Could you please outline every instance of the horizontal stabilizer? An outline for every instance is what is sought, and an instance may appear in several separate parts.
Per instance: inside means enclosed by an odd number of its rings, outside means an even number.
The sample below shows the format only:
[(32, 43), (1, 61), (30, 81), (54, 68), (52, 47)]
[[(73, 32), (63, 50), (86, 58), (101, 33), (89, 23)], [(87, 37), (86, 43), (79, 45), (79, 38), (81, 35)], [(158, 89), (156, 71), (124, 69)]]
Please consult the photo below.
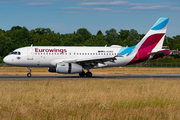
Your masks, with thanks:
[(149, 53), (151, 55), (163, 54), (164, 53), (173, 52), (175, 50), (164, 50), (166, 51), (161, 51)]

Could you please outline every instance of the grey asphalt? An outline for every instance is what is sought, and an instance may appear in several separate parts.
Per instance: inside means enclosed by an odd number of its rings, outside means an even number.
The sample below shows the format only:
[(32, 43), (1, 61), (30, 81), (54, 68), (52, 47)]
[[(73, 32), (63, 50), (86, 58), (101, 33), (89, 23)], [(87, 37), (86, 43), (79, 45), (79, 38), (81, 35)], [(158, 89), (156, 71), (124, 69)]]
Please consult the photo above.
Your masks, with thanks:
[(108, 75), (93, 75), (93, 77), (91, 78), (86, 78), (88, 77), (81, 78), (77, 75), (32, 75), (32, 77), (28, 77), (25, 75), (0, 75), (0, 81), (34, 81), (51, 80), (89, 80), (94, 79), (92, 80), (96, 79), (94, 80), (103, 79), (133, 79), (131, 78), (138, 79), (147, 79), (151, 78), (156, 79), (165, 79), (174, 80), (172, 79), (180, 80), (180, 74), (110, 74)]

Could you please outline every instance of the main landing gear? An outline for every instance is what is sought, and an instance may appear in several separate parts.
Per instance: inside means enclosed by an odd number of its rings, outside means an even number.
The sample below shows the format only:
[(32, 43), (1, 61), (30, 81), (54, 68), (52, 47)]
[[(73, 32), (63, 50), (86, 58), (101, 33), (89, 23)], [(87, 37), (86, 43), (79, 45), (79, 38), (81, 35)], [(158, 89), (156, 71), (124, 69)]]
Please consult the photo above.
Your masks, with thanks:
[(29, 69), (29, 74), (28, 72), (27, 77), (31, 77), (31, 73), (32, 67), (27, 68)]
[(88, 77), (92, 77), (92, 73), (89, 71), (85, 73), (84, 71), (81, 73), (79, 73), (80, 78), (81, 77), (86, 77), (84, 76)]

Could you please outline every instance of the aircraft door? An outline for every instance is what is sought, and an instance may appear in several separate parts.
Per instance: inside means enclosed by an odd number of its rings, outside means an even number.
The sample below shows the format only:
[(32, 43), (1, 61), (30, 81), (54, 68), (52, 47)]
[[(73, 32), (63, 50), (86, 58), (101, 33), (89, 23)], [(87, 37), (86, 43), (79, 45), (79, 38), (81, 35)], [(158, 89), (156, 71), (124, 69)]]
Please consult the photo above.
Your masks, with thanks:
[(33, 49), (32, 48), (28, 48), (27, 51), (27, 60), (33, 60)]

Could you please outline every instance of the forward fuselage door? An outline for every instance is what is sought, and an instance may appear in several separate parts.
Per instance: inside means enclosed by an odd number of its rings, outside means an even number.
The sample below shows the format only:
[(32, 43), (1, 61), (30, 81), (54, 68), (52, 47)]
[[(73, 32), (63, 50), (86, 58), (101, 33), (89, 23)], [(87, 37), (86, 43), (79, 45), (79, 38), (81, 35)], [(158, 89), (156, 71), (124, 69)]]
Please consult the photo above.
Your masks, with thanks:
[(28, 48), (27, 51), (27, 60), (33, 60), (33, 48), (31, 47), (32, 48)]

